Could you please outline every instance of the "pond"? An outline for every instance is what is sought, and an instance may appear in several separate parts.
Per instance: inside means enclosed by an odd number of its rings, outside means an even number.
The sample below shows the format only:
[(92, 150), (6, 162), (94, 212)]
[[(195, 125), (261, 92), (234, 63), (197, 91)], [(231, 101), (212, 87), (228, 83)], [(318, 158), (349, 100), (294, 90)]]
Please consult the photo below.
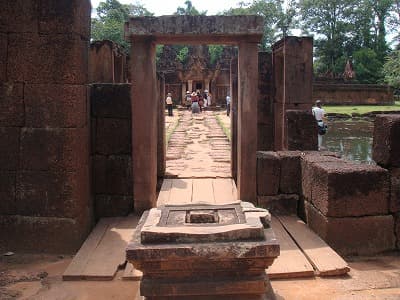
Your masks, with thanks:
[(362, 163), (374, 164), (372, 157), (373, 127), (373, 121), (348, 119), (349, 120), (329, 120), (327, 133), (323, 139), (323, 147), (330, 151), (336, 152), (341, 154), (343, 158)]

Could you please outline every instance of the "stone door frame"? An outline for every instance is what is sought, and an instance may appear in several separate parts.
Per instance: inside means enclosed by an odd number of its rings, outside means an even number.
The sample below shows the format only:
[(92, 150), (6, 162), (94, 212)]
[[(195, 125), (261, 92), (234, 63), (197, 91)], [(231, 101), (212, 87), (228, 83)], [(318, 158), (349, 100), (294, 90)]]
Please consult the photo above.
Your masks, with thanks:
[(125, 24), (125, 38), (131, 42), (131, 69), (132, 135), (133, 196), (135, 211), (140, 212), (156, 206), (157, 162), (157, 138), (159, 98), (157, 94), (157, 87), (155, 55), (156, 44), (211, 44), (234, 45), (239, 47), (238, 63), (237, 138), (236, 142), (237, 156), (237, 180), (238, 196), (240, 200), (256, 203), (256, 162), (257, 140), (257, 109), (258, 87), (258, 45), (261, 41), (263, 30), (263, 18), (259, 16), (164, 16), (160, 17), (135, 17)]

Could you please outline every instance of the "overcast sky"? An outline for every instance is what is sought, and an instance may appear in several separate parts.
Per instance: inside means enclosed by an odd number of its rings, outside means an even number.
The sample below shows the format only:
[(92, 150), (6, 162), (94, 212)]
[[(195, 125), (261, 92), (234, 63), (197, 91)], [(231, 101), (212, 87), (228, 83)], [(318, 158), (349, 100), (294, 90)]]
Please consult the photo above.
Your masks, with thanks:
[[(131, 0), (119, 0), (120, 3), (129, 4), (134, 4), (138, 2), (144, 6), (148, 10), (153, 13), (157, 16), (166, 15), (171, 15), (175, 12), (178, 7), (186, 7), (185, 3), (184, 5), (185, 0), (143, 0), (139, 1)], [(217, 0), (191, 0), (193, 6), (200, 12), (207, 11), (207, 15), (214, 15), (218, 13), (228, 9), (232, 7), (238, 7), (239, 0), (223, 0), (225, 1)], [(91, 0), (92, 8), (96, 8), (100, 2), (106, 0)]]

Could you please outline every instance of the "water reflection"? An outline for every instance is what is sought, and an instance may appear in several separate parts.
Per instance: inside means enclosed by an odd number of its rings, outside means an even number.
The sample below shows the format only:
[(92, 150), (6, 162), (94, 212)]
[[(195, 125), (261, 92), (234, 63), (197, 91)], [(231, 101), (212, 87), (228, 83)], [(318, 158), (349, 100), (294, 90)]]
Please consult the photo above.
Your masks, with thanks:
[(329, 123), (328, 133), (324, 136), (323, 145), (327, 150), (340, 153), (342, 157), (351, 160), (364, 163), (374, 164), (372, 157), (373, 126), (373, 122), (364, 120), (353, 120), (330, 120)]

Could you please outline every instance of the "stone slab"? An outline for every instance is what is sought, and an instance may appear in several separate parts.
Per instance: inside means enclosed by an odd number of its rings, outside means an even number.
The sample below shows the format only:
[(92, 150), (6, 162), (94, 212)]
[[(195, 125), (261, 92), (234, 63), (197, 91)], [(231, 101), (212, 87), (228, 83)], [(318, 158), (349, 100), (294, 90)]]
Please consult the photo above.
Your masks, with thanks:
[(1, 198), (0, 205), (0, 215), (12, 215), (16, 213), (15, 193), (16, 193), (16, 171), (0, 171), (0, 200)]
[(400, 139), (398, 138), (400, 135), (400, 115), (377, 115), (375, 119), (374, 126), (374, 137), (373, 141), (372, 154), (374, 160), (380, 165), (387, 167), (400, 167)]
[(281, 159), (281, 169), (279, 187), (279, 194), (301, 194), (301, 170), (300, 157), (301, 151), (279, 151), (278, 154)]
[(0, 170), (9, 170), (7, 171), (17, 170), (19, 166), (19, 161), (20, 139), (20, 128), (14, 127), (0, 127)]
[(359, 217), (347, 217), (343, 218), (327, 217), (322, 214), (313, 206), (306, 201), (307, 225), (315, 232), (330, 246), (341, 255), (372, 255), (386, 251), (394, 250), (395, 246), (394, 220), (392, 215), (371, 216)]
[(347, 162), (338, 164), (337, 162), (321, 162), (313, 165), (310, 179), (312, 183), (311, 192), (311, 201), (325, 216), (332, 217), (349, 217), (373, 215), (384, 215), (389, 213), (389, 178), (387, 170), (377, 166)]
[[(23, 97), (24, 97), (23, 90), (23, 83), (7, 82), (2, 82), (0, 81), (0, 126), (4, 126), (8, 127), (10, 126), (21, 127), (24, 125), (25, 117)], [(6, 70), (6, 68), (3, 69)]]
[(91, 113), (93, 117), (115, 118), (119, 118), (131, 119), (131, 100), (130, 94), (131, 84), (91, 84), (90, 89)]
[(127, 154), (131, 155), (131, 123), (129, 119), (101, 118), (97, 118), (95, 141), (96, 139), (95, 150), (96, 154), (109, 155)]
[(311, 114), (311, 110), (286, 110), (285, 114), (286, 116), (287, 147), (288, 150), (318, 150), (317, 127), (314, 116)]
[(257, 154), (257, 193), (259, 196), (268, 195), (277, 195), (279, 190), (279, 186), (281, 173), (281, 159), (279, 155), (275, 152), (268, 152), (259, 151)]
[(400, 168), (394, 168), (389, 170), (390, 174), (391, 185), (390, 189), (391, 193), (390, 198), (390, 212), (395, 213), (399, 213), (400, 211)]
[(40, 127), (67, 128), (82, 127), (88, 124), (88, 110), (87, 87), (83, 85), (46, 84), (26, 84), (24, 88), (24, 97), (26, 121), (25, 123), (27, 127)]

